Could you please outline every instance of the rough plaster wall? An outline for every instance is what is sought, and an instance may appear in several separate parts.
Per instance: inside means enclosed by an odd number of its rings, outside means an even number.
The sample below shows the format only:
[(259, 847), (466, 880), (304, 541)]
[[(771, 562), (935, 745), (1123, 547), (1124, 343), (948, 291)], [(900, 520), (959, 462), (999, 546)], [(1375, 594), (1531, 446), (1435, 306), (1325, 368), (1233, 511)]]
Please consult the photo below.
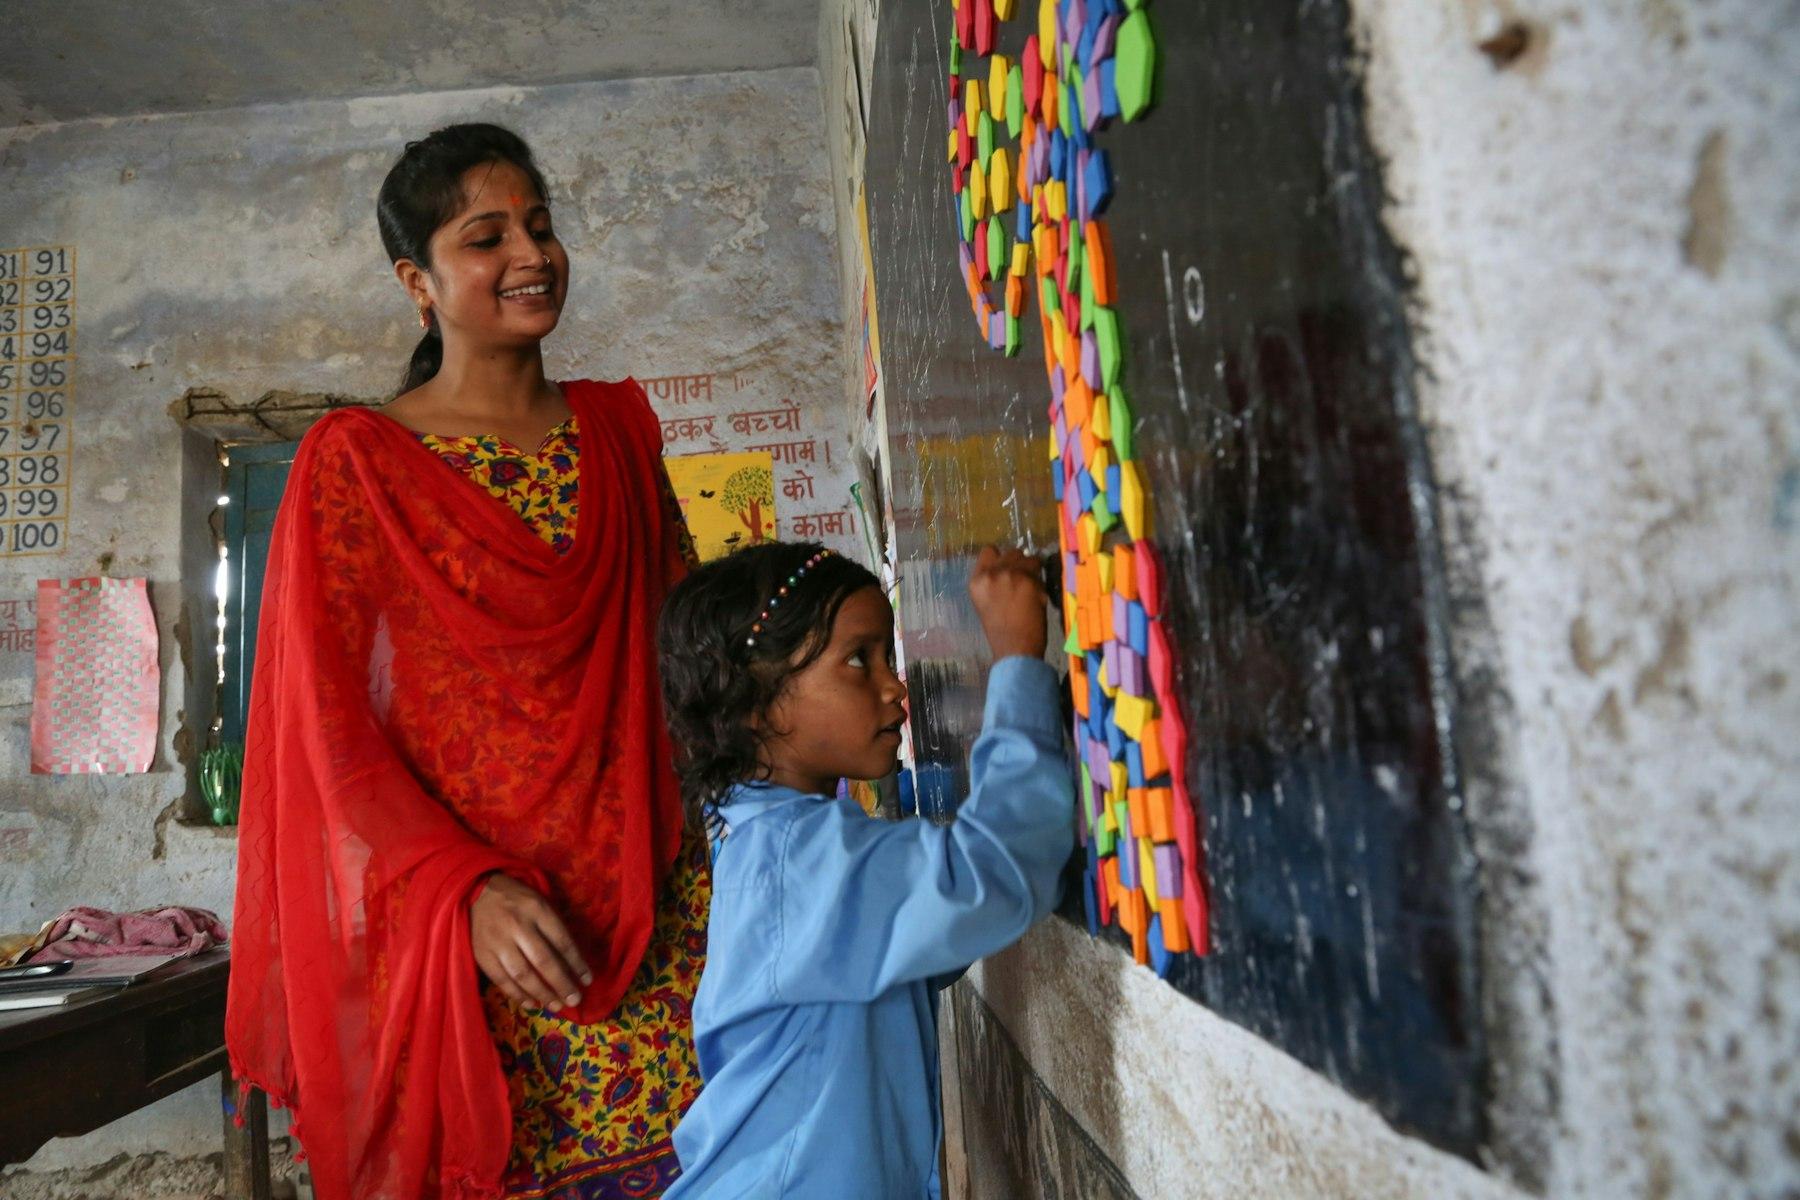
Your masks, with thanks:
[(1393, 229), (1418, 270), (1424, 408), (1451, 525), (1464, 530), (1465, 586), (1485, 592), (1500, 675), (1516, 713), (1512, 770), (1535, 822), (1537, 883), (1549, 921), (1547, 984), (1556, 1018), (1562, 1112), (1548, 1165), (1555, 1196), (1791, 1196), (1800, 1184), (1800, 766), (1797, 686), (1796, 399), (1800, 389), (1800, 7), (1788, 0), (1407, 3), (1360, 3), (1369, 60), (1372, 135), (1389, 161)]
[[(1492, 1176), (1391, 1131), (1375, 1114), (1269, 1046), (1155, 983), (1117, 951), (1052, 920), (970, 976), (1040, 1076), (1143, 1195), (1220, 1197), (1791, 1196), (1800, 1185), (1800, 758), (1794, 748), (1800, 462), (1795, 456), (1800, 341), (1800, 7), (1791, 0), (1606, 0), (1577, 4), (1358, 0), (1359, 35), (1369, 53), (1370, 126), (1396, 199), (1389, 221), (1417, 276), (1420, 379), (1458, 597), (1456, 648), (1462, 691), (1498, 724), (1470, 764), (1478, 838), (1500, 858), (1529, 848), (1526, 871), (1488, 878), (1489, 1008), (1502, 1078)], [(847, 354), (862, 283), (848, 219), (860, 172), (860, 133), (849, 128), (847, 25), (867, 40), (875, 8), (865, 0), (825, 0), (819, 57), (843, 244)], [(949, 1194), (959, 1194), (958, 1125), (985, 1118), (948, 1089)]]
[[(0, 928), (29, 928), (74, 902), (126, 908), (179, 899), (230, 912), (233, 838), (163, 820), (182, 790), (173, 749), (183, 677), (173, 635), (179, 616), (179, 438), (166, 406), (194, 386), (250, 401), (270, 388), (378, 397), (390, 391), (418, 332), (379, 246), (372, 209), (379, 181), (404, 140), (454, 119), (493, 119), (520, 129), (540, 152), (574, 264), (570, 307), (546, 354), (555, 377), (743, 373), (763, 407), (790, 396), (806, 408), (807, 433), (841, 440), (838, 295), (832, 266), (836, 233), (818, 127), (818, 76), (811, 67), (754, 73), (316, 103), (178, 117), (86, 122), (0, 132), (0, 245), (74, 243), (80, 254), (74, 486), (69, 552), (56, 558), (0, 559), (0, 599), (29, 596), (38, 576), (91, 573), (106, 552), (114, 574), (150, 577), (163, 641), (164, 707), (158, 764), (148, 777), (33, 778), (28, 772), (29, 656), (0, 660), (0, 828), (28, 829), (24, 849), (0, 868)], [(34, 1167), (96, 1161), (119, 1151), (217, 1146), (216, 1092), (205, 1085), (94, 1136), (45, 1148)], [(836, 476), (820, 469), (820, 496), (844, 497), (843, 458)]]
[(864, 110), (870, 93), (879, 0), (822, 0), (819, 17), (818, 54), (825, 137), (831, 167), (832, 196), (840, 235), (838, 264), (840, 296), (844, 318), (841, 342), (844, 357), (843, 400), (850, 429), (874, 431), (877, 423), (866, 420), (867, 394), (863, 391), (861, 304), (864, 292), (865, 270), (858, 244), (854, 203), (863, 183), (863, 161), (865, 145)]
[(810, 65), (817, 0), (510, 0), (505, 4), (474, 4), (456, 0), (172, 0), (146, 5), (114, 0), (32, 5), (30, 19), (10, 22), (0, 45), (0, 126), (102, 117), (496, 86), (520, 87), (615, 78), (690, 75)]

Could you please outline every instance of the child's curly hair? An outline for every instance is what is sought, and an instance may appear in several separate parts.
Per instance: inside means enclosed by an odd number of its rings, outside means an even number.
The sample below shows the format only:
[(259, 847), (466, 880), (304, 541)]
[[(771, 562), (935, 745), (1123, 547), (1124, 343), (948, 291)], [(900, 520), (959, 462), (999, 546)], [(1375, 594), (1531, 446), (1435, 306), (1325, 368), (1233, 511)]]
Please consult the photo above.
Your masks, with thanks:
[[(767, 543), (748, 547), (697, 569), (671, 591), (661, 612), (658, 638), (662, 691), (668, 726), (676, 747), (676, 769), (689, 815), (697, 818), (705, 804), (717, 802), (734, 784), (766, 777), (760, 738), (751, 723), (767, 712), (792, 676), (812, 663), (826, 648), (835, 619), (845, 600), (865, 587), (880, 587), (876, 576), (859, 564), (834, 553), (822, 559), (791, 587), (788, 580), (823, 547), (815, 543)], [(745, 644), (765, 607), (770, 611), (752, 645)], [(777, 607), (769, 606), (784, 585), (790, 590)]]

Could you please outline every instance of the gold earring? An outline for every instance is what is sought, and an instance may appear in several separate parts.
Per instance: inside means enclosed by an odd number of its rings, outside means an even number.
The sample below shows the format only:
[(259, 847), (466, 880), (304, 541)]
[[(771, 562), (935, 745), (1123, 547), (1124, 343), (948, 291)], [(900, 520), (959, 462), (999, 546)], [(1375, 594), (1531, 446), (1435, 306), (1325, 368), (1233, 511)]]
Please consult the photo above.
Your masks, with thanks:
[(421, 305), (419, 308), (419, 322), (421, 329), (429, 330), (430, 326), (430, 320), (428, 314), (429, 310), (428, 306)]

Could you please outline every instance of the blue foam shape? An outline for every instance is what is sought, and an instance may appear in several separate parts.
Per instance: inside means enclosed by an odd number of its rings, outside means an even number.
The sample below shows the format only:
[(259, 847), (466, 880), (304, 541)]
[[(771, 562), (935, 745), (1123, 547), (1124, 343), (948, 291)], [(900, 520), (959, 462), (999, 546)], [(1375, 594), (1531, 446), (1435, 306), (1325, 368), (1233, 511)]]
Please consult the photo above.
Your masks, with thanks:
[(1116, 60), (1110, 57), (1099, 63), (1099, 86), (1101, 98), (1101, 110), (1103, 117), (1110, 119), (1117, 118), (1122, 114), (1116, 84)]
[(1113, 191), (1113, 180), (1107, 153), (1103, 150), (1096, 150), (1089, 156), (1084, 183), (1089, 219), (1100, 216), (1108, 207)]
[(1109, 722), (1107, 726), (1106, 738), (1109, 757), (1115, 761), (1125, 757), (1127, 738), (1114, 722)]
[[(1049, 147), (1049, 169), (1051, 178), (1068, 183), (1069, 155), (1068, 138), (1058, 129), (1051, 132)], [(960, 239), (960, 210), (956, 209), (956, 214)]]
[(1060, 463), (1052, 464), (1052, 481), (1054, 498), (1059, 502), (1063, 499), (1065, 489), (1063, 472), (1060, 468)]
[(1098, 668), (1090, 670), (1089, 679), (1090, 703), (1090, 724), (1096, 737), (1105, 737), (1105, 730), (1112, 724), (1106, 719), (1107, 711), (1106, 696), (1098, 677)]
[[(1106, 474), (1106, 492), (1109, 498), (1115, 500), (1122, 495), (1121, 470), (1117, 463), (1108, 467)], [(1120, 507), (1116, 502), (1114, 506), (1115, 510)]]
[(1091, 866), (1083, 875), (1082, 889), (1085, 918), (1088, 934), (1096, 938), (1099, 934), (1099, 929), (1094, 870)]
[(1142, 886), (1138, 878), (1139, 867), (1135, 844), (1131, 841), (1127, 830), (1123, 828), (1120, 831), (1120, 843), (1117, 855), (1119, 880), (1122, 886), (1127, 889)]
[(1147, 785), (1143, 770), (1142, 748), (1137, 741), (1128, 741), (1125, 747), (1125, 757), (1128, 773), (1128, 786), (1139, 789)]
[(1078, 473), (1077, 478), (1081, 501), (1081, 507), (1085, 509), (1090, 508), (1095, 498), (1099, 493), (1097, 487), (1094, 483), (1090, 472), (1083, 470)]
[(1129, 601), (1129, 616), (1127, 636), (1128, 643), (1132, 649), (1141, 655), (1148, 655), (1148, 614), (1141, 601)]
[(1015, 201), (1015, 210), (1016, 214), (1014, 235), (1017, 241), (1024, 242), (1029, 242), (1032, 234), (1032, 210), (1029, 200)]
[[(1081, 150), (1090, 149), (1092, 145), (1092, 138), (1081, 119), (1073, 119), (1071, 126), (1071, 135), (1070, 139), (1072, 150)], [(1071, 111), (1072, 115), (1081, 111), (1078, 103)], [(1069, 158), (1071, 172), (1073, 172), (1073, 152)], [(1065, 94), (1072, 95), (1072, 88), (1065, 88)]]
[(1118, 16), (1122, 19), (1127, 15), (1128, 11), (1124, 0), (1097, 0), (1098, 9), (1104, 15)]
[(1173, 957), (1164, 946), (1160, 915), (1151, 918), (1147, 938), (1152, 967), (1159, 978), (1166, 977), (1167, 972), (1173, 961)]
[(1081, 33), (1076, 46), (1076, 61), (1084, 77), (1089, 73), (1092, 63), (1094, 45), (1100, 24), (1106, 15), (1103, 5), (1096, 3), (1089, 7)]

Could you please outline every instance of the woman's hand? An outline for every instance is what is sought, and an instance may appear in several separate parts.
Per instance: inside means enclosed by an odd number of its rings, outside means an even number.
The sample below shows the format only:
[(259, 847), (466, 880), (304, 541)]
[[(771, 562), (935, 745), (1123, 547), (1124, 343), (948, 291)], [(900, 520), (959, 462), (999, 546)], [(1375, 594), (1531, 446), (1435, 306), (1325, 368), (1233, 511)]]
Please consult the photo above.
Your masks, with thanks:
[(1043, 583), (1041, 562), (1013, 547), (1003, 552), (990, 544), (979, 552), (969, 583), (970, 595), (995, 659), (1016, 655), (1041, 658), (1045, 652), (1047, 633), (1047, 597)]
[(489, 876), (470, 906), (471, 941), (476, 963), (484, 975), (515, 1005), (556, 1009), (580, 1004), (580, 988), (592, 983), (592, 976), (560, 917), (540, 893), (501, 872)]

